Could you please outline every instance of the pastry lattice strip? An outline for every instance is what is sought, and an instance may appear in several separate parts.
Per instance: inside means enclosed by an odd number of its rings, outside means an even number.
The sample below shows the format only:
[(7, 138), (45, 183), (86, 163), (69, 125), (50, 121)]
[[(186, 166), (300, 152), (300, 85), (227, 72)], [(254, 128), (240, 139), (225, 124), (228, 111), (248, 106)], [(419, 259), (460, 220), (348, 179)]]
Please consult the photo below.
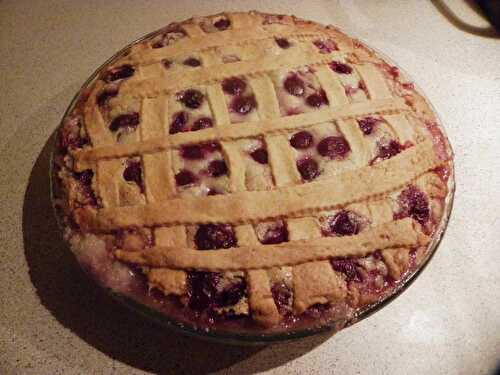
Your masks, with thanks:
[(365, 256), (377, 250), (396, 247), (411, 247), (426, 243), (427, 239), (415, 229), (411, 217), (401, 220), (393, 221), (364, 231), (357, 235), (340, 237), (323, 237), (319, 239), (311, 239), (307, 241), (290, 241), (275, 245), (242, 246), (230, 249), (225, 249), (201, 251), (187, 248), (167, 247), (150, 248), (139, 252), (135, 251), (129, 252), (120, 250), (116, 250), (116, 256), (123, 261), (136, 264), (185, 270), (192, 269), (210, 271), (225, 271), (263, 269), (275, 267), (298, 265), (304, 263), (328, 259), (334, 257)]
[(210, 142), (215, 140), (226, 141), (263, 136), (270, 134), (279, 134), (306, 128), (322, 122), (342, 120), (373, 115), (386, 115), (404, 112), (408, 109), (403, 100), (399, 99), (384, 99), (332, 107), (311, 112), (295, 115), (238, 124), (238, 126), (223, 124), (218, 127), (204, 129), (196, 131), (179, 133), (167, 136), (158, 135), (160, 131), (156, 129), (153, 137), (144, 138), (141, 142), (126, 144), (115, 144), (95, 147), (90, 149), (75, 151), (74, 156), (76, 170), (82, 170), (87, 169), (100, 159), (107, 159), (152, 153), (167, 150), (184, 144)]
[(89, 229), (99, 231), (107, 231), (123, 227), (140, 226), (152, 226), (205, 223), (213, 222), (239, 224), (256, 222), (278, 217), (302, 217), (321, 210), (331, 209), (384, 194), (403, 186), (424, 173), (441, 165), (443, 161), (434, 153), (432, 141), (425, 141), (391, 158), (373, 165), (347, 171), (332, 178), (268, 191), (247, 191), (230, 194), (204, 197), (193, 197), (175, 198), (159, 204), (113, 207), (96, 210), (90, 209), (82, 209), (76, 212), (77, 221)]

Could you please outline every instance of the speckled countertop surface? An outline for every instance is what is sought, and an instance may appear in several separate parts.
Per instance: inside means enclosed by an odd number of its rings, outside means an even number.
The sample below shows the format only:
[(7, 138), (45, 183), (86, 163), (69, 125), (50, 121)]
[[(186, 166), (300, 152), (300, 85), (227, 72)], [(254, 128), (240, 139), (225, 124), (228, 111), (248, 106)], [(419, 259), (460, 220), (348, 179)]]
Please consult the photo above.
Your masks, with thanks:
[[(0, 1), (0, 142), (2, 169), (0, 175), (1, 208), (0, 287), (0, 374), (90, 374), (195, 373), (248, 374), (258, 372), (278, 374), (490, 374), (500, 357), (500, 113), (500, 39), (477, 35), (453, 26), (429, 0), (390, 1), (181, 1)], [(48, 164), (53, 132), (73, 95), (91, 72), (114, 52), (129, 42), (174, 20), (181, 20), (193, 14), (210, 14), (229, 8), (234, 9), (256, 9), (269, 12), (290, 13), (325, 23), (332, 23), (358, 36), (393, 59), (410, 74), (426, 93), (443, 120), (456, 154), (457, 195), (449, 228), (435, 257), (417, 281), (402, 295), (378, 313), (333, 337), (323, 336), (294, 343), (262, 348), (227, 347), (190, 340), (164, 331), (132, 314), (110, 300), (85, 278), (67, 252), (58, 234), (49, 201)], [(447, 0), (459, 17), (472, 24), (484, 26), (484, 21), (462, 0)]]

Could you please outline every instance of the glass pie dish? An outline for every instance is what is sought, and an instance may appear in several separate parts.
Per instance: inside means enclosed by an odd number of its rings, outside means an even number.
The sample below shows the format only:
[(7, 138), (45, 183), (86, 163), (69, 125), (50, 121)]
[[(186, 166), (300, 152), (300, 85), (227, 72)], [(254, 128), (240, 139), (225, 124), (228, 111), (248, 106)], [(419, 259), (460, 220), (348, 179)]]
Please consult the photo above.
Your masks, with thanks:
[[(124, 230), (115, 222), (126, 222), (113, 216), (116, 212), (125, 212), (128, 206), (147, 205), (147, 212), (159, 211), (146, 196), (151, 193), (152, 186), (144, 186), (149, 176), (141, 168), (138, 173), (134, 163), (144, 166), (143, 156), (156, 151), (159, 146), (163, 153), (170, 145), (165, 145), (170, 136), (174, 140), (179, 139), (182, 168), (175, 176), (174, 200), (180, 201), (180, 207), (185, 207), (193, 195), (198, 202), (202, 199), (212, 199), (215, 206), (217, 201), (209, 197), (215, 186), (218, 189), (216, 196), (233, 195), (238, 196), (231, 187), (224, 187), (219, 178), (226, 176), (231, 185), (231, 178), (237, 174), (227, 159), (231, 157), (224, 132), (226, 128), (216, 122), (219, 121), (216, 113), (214, 117), (203, 117), (204, 125), (196, 129), (196, 121), (193, 123), (183, 120), (179, 131), (179, 111), (172, 115), (168, 134), (166, 128), (161, 135), (156, 135), (147, 140), (130, 138), (145, 116), (142, 112), (116, 115), (116, 107), (110, 110), (110, 122), (106, 130), (115, 138), (107, 143), (98, 139), (97, 131), (80, 130), (86, 134), (81, 137), (67, 131), (68, 126), (76, 126), (77, 118), (82, 122), (88, 121), (86, 116), (94, 110), (86, 105), (94, 97), (98, 111), (105, 111), (110, 101), (116, 100), (119, 89), (124, 98), (132, 97), (137, 94), (125, 82), (128, 78), (137, 85), (137, 90), (147, 90), (141, 98), (141, 111), (145, 106), (144, 101), (154, 99), (160, 91), (161, 96), (171, 89), (162, 86), (149, 88), (147, 82), (158, 82), (159, 79), (151, 76), (156, 74), (157, 64), (162, 65), (165, 70), (174, 68), (179, 70), (169, 74), (181, 80), (185, 74), (189, 83), (172, 83), (172, 87), (184, 89), (168, 99), (181, 103), (186, 108), (186, 113), (193, 116), (192, 112), (189, 112), (189, 108), (197, 110), (201, 105), (198, 94), (186, 97), (202, 85), (199, 82), (192, 83), (197, 79), (202, 81), (213, 74), (210, 84), (221, 85), (230, 116), (226, 120), (237, 126), (240, 124), (265, 124), (272, 120), (262, 117), (266, 105), (259, 101), (264, 94), (256, 95), (242, 106), (236, 99), (252, 97), (242, 96), (238, 90), (247, 90), (239, 80), (232, 78), (236, 72), (245, 82), (256, 80), (255, 66), (246, 62), (256, 57), (249, 52), (250, 57), (245, 56), (245, 48), (252, 44), (244, 38), (251, 38), (236, 27), (238, 21), (249, 27), (249, 20), (261, 22), (257, 26), (252, 23), (261, 37), (278, 49), (277, 57), (271, 57), (280, 60), (280, 53), (304, 60), (308, 71), (289, 72), (290, 67), (285, 67), (285, 73), (274, 78), (278, 110), (283, 115), (297, 120), (296, 128), (285, 128), (282, 131), (286, 133), (286, 143), (289, 143), (294, 150), (298, 169), (294, 172), (298, 176), (296, 181), (299, 191), (305, 191), (304, 186), (316, 187), (327, 178), (331, 167), (336, 177), (339, 173), (331, 164), (346, 160), (357, 151), (352, 140), (349, 143), (344, 139), (349, 138), (342, 130), (325, 138), (315, 146), (319, 155), (308, 153), (305, 158), (301, 152), (309, 147), (312, 137), (324, 136), (322, 132), (313, 128), (317, 125), (309, 118), (321, 112), (331, 117), (341, 130), (344, 129), (339, 123), (356, 120), (364, 136), (374, 136), (391, 121), (386, 120), (413, 108), (412, 97), (423, 98), (421, 90), (407, 79), (407, 74), (398, 69), (386, 56), (369, 49), (360, 41), (347, 37), (334, 28), (330, 31), (340, 38), (346, 38), (354, 49), (360, 49), (360, 57), (366, 53), (377, 62), (356, 60), (350, 56), (341, 61), (342, 40), (318, 39), (318, 29), (300, 30), (305, 27), (319, 27), (315, 24), (285, 16), (264, 15), (255, 11), (247, 14), (229, 13), (209, 17), (200, 17), (156, 31), (133, 42), (115, 54), (95, 71), (83, 85), (66, 110), (59, 128), (59, 140), (53, 156), (51, 173), (52, 200), (55, 208), (55, 212), (69, 245), (82, 267), (99, 285), (109, 291), (109, 295), (140, 314), (161, 324), (163, 326), (191, 336), (235, 344), (263, 344), (277, 341), (285, 341), (328, 331), (335, 332), (368, 316), (383, 307), (405, 290), (429, 262), (441, 239), (448, 222), (454, 195), (454, 174), (453, 174), (452, 151), (435, 112), (424, 98), (425, 116), (432, 116), (435, 121), (425, 123), (428, 143), (434, 142), (433, 147), (440, 148), (446, 157), (444, 162), (436, 162), (431, 168), (423, 170), (404, 183), (407, 187), (402, 190), (399, 185), (390, 189), (397, 191), (389, 203), (399, 205), (391, 212), (391, 221), (402, 227), (403, 220), (417, 238), (426, 237), (425, 243), (406, 250), (406, 264), (396, 278), (390, 276), (391, 253), (380, 249), (370, 250), (369, 253), (357, 257), (342, 255), (342, 253), (312, 259), (312, 255), (307, 255), (307, 262), (300, 253), (301, 260), (291, 261), (288, 259), (276, 261), (281, 264), (255, 265), (260, 263), (249, 259), (250, 266), (239, 264), (242, 262), (235, 260), (226, 271), (220, 271), (219, 263), (211, 269), (210, 266), (171, 266), (185, 261), (182, 255), (175, 259), (166, 253), (173, 247), (160, 243), (167, 248), (158, 247), (154, 239), (144, 247), (156, 249), (157, 260), (138, 261), (137, 250), (127, 252), (123, 232), (134, 232), (139, 225), (133, 220), (142, 219), (144, 215), (138, 214), (132, 218), (132, 224), (123, 224)], [(342, 298), (354, 298), (350, 294), (355, 288), (364, 288), (369, 279), (371, 284), (382, 280), (382, 286), (375, 288), (375, 292), (370, 289), (370, 298), (358, 304), (363, 299), (363, 292), (358, 292), (356, 307), (352, 307), (347, 302), (337, 303), (338, 295), (326, 294), (307, 298), (312, 301), (302, 309), (299, 303), (293, 303), (300, 292), (283, 283), (271, 285), (272, 294), (265, 295), (268, 301), (273, 299), (278, 307), (279, 323), (264, 326), (256, 325), (253, 318), (262, 313), (253, 305), (250, 292), (255, 289), (250, 274), (262, 268), (269, 275), (270, 269), (288, 267), (297, 270), (302, 263), (330, 262), (337, 281), (333, 282), (341, 284)], [(359, 200), (354, 200), (352, 204), (339, 204), (340, 210), (331, 211), (329, 203), (317, 211), (322, 214), (314, 217), (318, 226), (318, 233), (325, 238), (341, 239), (358, 237), (378, 228), (386, 228), (383, 224), (372, 229), (376, 220), (352, 208)], [(194, 178), (186, 183), (181, 173), (186, 170), (186, 165), (190, 166), (192, 155), (200, 150), (200, 146), (207, 143), (182, 145), (182, 138), (192, 132), (203, 134), (207, 137), (222, 137), (222, 161), (225, 157), (229, 167), (226, 164), (210, 173), (210, 168), (208, 182), (215, 184), (207, 189), (203, 182), (198, 184)], [(233, 37), (237, 39), (244, 47), (235, 48), (231, 54), (222, 51), (222, 63), (226, 66), (220, 70), (209, 60), (213, 55), (203, 55), (201, 58), (193, 52), (196, 57), (181, 58), (185, 60), (179, 63), (174, 60), (170, 61), (163, 54), (175, 56), (179, 53), (170, 52), (176, 46), (177, 36), (173, 37), (170, 34), (181, 34), (195, 41), (205, 40), (222, 49), (221, 42), (217, 42), (217, 38), (210, 38), (210, 33), (224, 33), (225, 43), (231, 43)], [(119, 177), (124, 179), (129, 192), (130, 184), (135, 189), (131, 194), (142, 199), (141, 194), (144, 196), (144, 200), (129, 201), (129, 194), (119, 198), (128, 200), (124, 203), (119, 201), (116, 209), (93, 191), (99, 173), (103, 176), (105, 172), (99, 172), (98, 163), (102, 165), (114, 157), (130, 157), (124, 161)], [(266, 246), (274, 246), (273, 251), (279, 251), (281, 246), (294, 243), (295, 221), (303, 218), (294, 211), (288, 216), (281, 213), (269, 217), (278, 218), (286, 223), (280, 227), (278, 234), (270, 240), (265, 235), (274, 234), (276, 225), (270, 227), (267, 220), (241, 222), (253, 225), (259, 243), (247, 246), (249, 250), (256, 248), (257, 254), (265, 254)], [(217, 217), (206, 219), (208, 224), (202, 220), (192, 235), (197, 250), (203, 250), (206, 259), (221, 248), (230, 250), (236, 246), (246, 246), (239, 234), (235, 240), (225, 238), (221, 246), (212, 245), (221, 237), (227, 235), (225, 228), (215, 227), (225, 222)], [(425, 136), (404, 143), (401, 135), (397, 142), (392, 140), (383, 144), (379, 138), (376, 143), (375, 153), (364, 167), (365, 176), (372, 176), (366, 171), (376, 165), (387, 165), (383, 163), (405, 156), (419, 145), (424, 150)], [(182, 272), (187, 292), (173, 299), (158, 285), (165, 285), (152, 280), (151, 269), (166, 268), (163, 262), (168, 262), (168, 269)], [(98, 228), (95, 237), (107, 232), (113, 238), (96, 243), (81, 234), (94, 230), (100, 210), (112, 213), (105, 223), (107, 227)], [(315, 64), (325, 64), (332, 74), (337, 74), (345, 92), (342, 105), (337, 105), (337, 100), (332, 93), (335, 86), (325, 77), (325, 71)], [(388, 86), (392, 98), (377, 99), (381, 95), (373, 90), (380, 85), (380, 78), (373, 78), (373, 70), (366, 69), (366, 65), (373, 64)], [(235, 296), (220, 287), (230, 277), (244, 281), (241, 288), (236, 290), (239, 300), (229, 305), (228, 300), (233, 300)], [(271, 136), (261, 130), (258, 133), (266, 142), (265, 163), (261, 158), (252, 155), (263, 147), (248, 152), (258, 164), (268, 165), (268, 151), (271, 150)], [(431, 192), (423, 193), (417, 189), (417, 180), (426, 174), (432, 174)], [(77, 192), (84, 186), (86, 201), (75, 206), (68, 204), (73, 190)], [(210, 306), (210, 314), (194, 306), (194, 295), (198, 301), (214, 295), (218, 302), (206, 302)], [(292, 50), (295, 48), (318, 48), (318, 55), (313, 57), (319, 62), (306, 55)], [(304, 160), (310, 161), (312, 157), (320, 167), (312, 172), (309, 163), (306, 169), (301, 169)], [(289, 103), (295, 103), (285, 96), (288, 95), (294, 100), (298, 97), (307, 96), (304, 107)], [(317, 242), (311, 243), (297, 242), (307, 249), (318, 247), (319, 251), (325, 251)], [(431, 196), (436, 184), (445, 192), (435, 199)], [(253, 194), (262, 190), (246, 181), (246, 189)], [(280, 188), (279, 192), (288, 193), (296, 187), (271, 186), (277, 190)], [(99, 244), (113, 242), (105, 251), (93, 251), (102, 246)], [(360, 73), (359, 84), (355, 87), (352, 84), (353, 75)], [(275, 285), (284, 285), (285, 292), (275, 293)], [(209, 293), (205, 282), (218, 283)], [(282, 24), (289, 28), (291, 23), (299, 30), (281, 30)], [(398, 109), (393, 109), (392, 95), (398, 98)], [(165, 220), (177, 225), (179, 222), (162, 216), (161, 226)], [(433, 198), (439, 207), (439, 213), (434, 215)], [(155, 232), (158, 226), (140, 223)], [(400, 244), (399, 242), (387, 244), (388, 251)], [(210, 133), (212, 126), (220, 127), (219, 133)], [(235, 137), (246, 138), (248, 135), (228, 135), (227, 140)], [(267, 183), (279, 185), (276, 176)], [(212, 113), (219, 111), (210, 100)], [(264, 239), (260, 237), (262, 231), (259, 226), (264, 223)], [(245, 304), (242, 314), (235, 306)], [(319, 90), (316, 78), (309, 78), (311, 74), (320, 78)], [(183, 219), (187, 229), (192, 219)], [(299, 281), (299, 272), (294, 273), (297, 286)], [(94, 125), (85, 124), (85, 129), (93, 129)], [(82, 215), (79, 213), (86, 209), (85, 205), (92, 206)], [(350, 113), (356, 108), (362, 108), (354, 115)], [(135, 245), (136, 237), (127, 237)], [(277, 63), (275, 69), (281, 69), (282, 62)], [(202, 212), (194, 213), (197, 218), (203, 216)], [(293, 130), (309, 129), (294, 134)], [(201, 292), (195, 290), (200, 281)], [(257, 83), (249, 85), (256, 91)], [(299, 123), (304, 119), (311, 122), (306, 124)], [(334, 244), (352, 244), (345, 242), (332, 242)], [(280, 298), (287, 297), (285, 302), (279, 302)], [(144, 54), (148, 62), (141, 62)], [(97, 85), (103, 85), (95, 94)], [(78, 163), (86, 166), (79, 170)], [(193, 69), (186, 73), (180, 69)], [(201, 180), (202, 171), (196, 178)], [(187, 66), (175, 68), (176, 64)], [(388, 168), (378, 168), (377, 171), (382, 171)], [(435, 182), (437, 175), (441, 182)], [(342, 177), (350, 173), (348, 169)], [(189, 238), (190, 230), (185, 230)], [(214, 151), (202, 151), (206, 154)], [(170, 206), (161, 206), (163, 210)], [(146, 147), (153, 147), (149, 152)], [(84, 223), (82, 217), (89, 221)], [(378, 106), (389, 106), (379, 109)], [(146, 132), (140, 133), (142, 138)], [(282, 83), (283, 89), (278, 87)], [(374, 198), (366, 200), (372, 202)], [(219, 152), (220, 146), (215, 149)]]

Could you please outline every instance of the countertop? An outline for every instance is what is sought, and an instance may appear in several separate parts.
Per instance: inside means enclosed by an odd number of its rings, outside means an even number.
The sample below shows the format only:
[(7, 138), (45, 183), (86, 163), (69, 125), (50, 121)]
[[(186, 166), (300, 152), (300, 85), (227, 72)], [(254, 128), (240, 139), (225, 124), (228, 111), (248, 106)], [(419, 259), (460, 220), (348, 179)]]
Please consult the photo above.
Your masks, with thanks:
[[(0, 1), (0, 143), (2, 167), (0, 175), (1, 210), (0, 285), (0, 374), (93, 374), (194, 373), (248, 374), (258, 372), (281, 374), (492, 374), (500, 359), (500, 93), (500, 40), (489, 33), (459, 23), (437, 11), (440, 1), (409, 0), (349, 1), (131, 1), (6, 1)], [(312, 338), (293, 343), (257, 348), (230, 347), (191, 340), (165, 331), (131, 313), (109, 299), (82, 274), (62, 243), (49, 203), (48, 167), (54, 131), (74, 93), (91, 73), (115, 51), (131, 41), (170, 22), (198, 14), (212, 14), (226, 9), (252, 9), (280, 13), (290, 13), (320, 22), (335, 24), (388, 55), (409, 73), (430, 99), (443, 121), (455, 152), (457, 190), (450, 225), (434, 258), (413, 285), (397, 299), (367, 319), (335, 335)], [(464, 1), (447, 1), (458, 17), (481, 28), (486, 22)]]

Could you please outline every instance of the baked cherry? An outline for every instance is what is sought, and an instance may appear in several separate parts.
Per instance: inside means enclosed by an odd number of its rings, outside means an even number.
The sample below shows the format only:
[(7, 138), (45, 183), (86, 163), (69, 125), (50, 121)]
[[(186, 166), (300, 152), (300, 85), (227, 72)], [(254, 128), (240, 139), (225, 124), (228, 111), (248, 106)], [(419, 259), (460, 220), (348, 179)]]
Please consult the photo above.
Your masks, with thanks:
[(214, 23), (214, 26), (218, 29), (222, 31), (222, 30), (226, 30), (230, 25), (230, 21), (229, 20), (225, 18), (222, 18), (218, 20)]
[(287, 92), (292, 95), (294, 96), (298, 96), (299, 97), (304, 95), (305, 89), (305, 85), (303, 80), (296, 74), (291, 74), (286, 78), (284, 82), (284, 86)]
[(164, 47), (164, 45), (162, 41), (157, 41), (155, 42), (150, 46), (154, 49), (156, 49)]
[(191, 171), (184, 169), (180, 171), (175, 175), (176, 184), (179, 186), (183, 186), (187, 185), (192, 184), (196, 181), (196, 177)]
[(194, 238), (197, 249), (202, 250), (210, 250), (224, 248), (229, 248), (233, 247), (237, 245), (236, 237), (231, 226), (227, 225), (219, 224), (203, 224), (199, 226)]
[(212, 119), (207, 117), (202, 117), (194, 122), (191, 130), (193, 130), (194, 131), (212, 127), (213, 125)]
[(201, 66), (201, 61), (193, 57), (186, 58), (183, 62), (184, 65), (192, 67), (197, 67)]
[(297, 149), (305, 149), (310, 147), (313, 143), (313, 137), (311, 133), (307, 131), (301, 131), (296, 133), (291, 137), (290, 142), (291, 146)]
[(139, 115), (136, 111), (132, 113), (119, 115), (113, 119), (108, 128), (112, 131), (116, 131), (121, 128), (126, 128), (135, 129), (139, 123)]
[(170, 129), (168, 133), (173, 134), (184, 131), (185, 126), (188, 121), (189, 116), (187, 112), (183, 111), (178, 111), (180, 112), (176, 112), (173, 116), (173, 119), (170, 125)]
[(343, 159), (350, 150), (350, 146), (344, 137), (340, 136), (330, 136), (323, 139), (318, 143), (317, 148), (318, 153), (323, 156), (332, 159)]
[(160, 61), (162, 62), (162, 63), (165, 68), (168, 69), (171, 67), (172, 63), (172, 61), (167, 59), (164, 59)]
[(208, 309), (214, 303), (217, 293), (217, 287), (221, 278), (220, 274), (211, 272), (189, 272), (188, 275), (189, 303), (189, 307), (194, 310), (201, 311)]
[(206, 195), (210, 196), (223, 194), (224, 193), (215, 188), (208, 188), (207, 192), (206, 190)]
[(204, 99), (204, 95), (198, 90), (194, 89), (188, 89), (180, 94), (179, 96), (179, 100), (187, 107), (192, 109), (196, 109), (200, 107), (202, 104)]
[(204, 153), (202, 148), (201, 145), (185, 145), (187, 146), (182, 146), (180, 150), (180, 153), (183, 158), (192, 160), (203, 159), (204, 157)]
[(299, 172), (304, 180), (308, 181), (312, 180), (317, 177), (320, 173), (318, 164), (314, 159), (310, 158), (305, 158), (297, 161), (297, 167)]
[(267, 164), (268, 162), (268, 154), (267, 150), (263, 148), (259, 148), (251, 152), (250, 155), (255, 161), (261, 164)]
[(306, 98), (306, 103), (310, 106), (315, 108), (319, 108), (321, 106), (325, 104), (328, 104), (328, 100), (326, 96), (326, 93), (322, 90), (319, 91), (319, 92), (311, 94)]
[(210, 176), (215, 177), (219, 177), (227, 174), (228, 173), (228, 169), (226, 164), (224, 160), (218, 159), (219, 160), (214, 160), (209, 163), (208, 168), (208, 172)]
[(123, 173), (123, 177), (125, 181), (131, 182), (135, 182), (139, 187), (142, 187), (142, 172), (141, 163), (138, 161), (131, 160), (127, 161), (127, 166), (124, 171)]
[(94, 174), (92, 170), (90, 169), (88, 169), (81, 172), (74, 172), (74, 177), (80, 181), (80, 183), (81, 183), (86, 186), (90, 186), (92, 182), (92, 179)]
[(338, 49), (337, 45), (334, 41), (330, 39), (325, 39), (327, 40), (317, 40), (313, 41), (313, 43), (320, 51), (320, 53), (330, 53)]
[(390, 140), (389, 142), (383, 142), (378, 144), (378, 153), (377, 157), (381, 159), (388, 159), (400, 153), (403, 149), (403, 147), (398, 141), (394, 140)]
[(129, 66), (128, 64), (117, 67), (111, 69), (106, 72), (103, 79), (108, 83), (117, 80), (127, 78), (133, 75), (135, 71), (135, 69), (130, 65)]
[(362, 132), (366, 135), (367, 135), (371, 134), (375, 126), (381, 120), (371, 117), (365, 117), (365, 118), (357, 120), (359, 126)]
[(103, 107), (109, 100), (110, 99), (117, 96), (118, 92), (118, 88), (114, 87), (112, 88), (106, 88), (98, 95), (96, 100), (98, 105), (98, 106)]
[(421, 191), (414, 185), (410, 185), (400, 193), (398, 200), (400, 208), (399, 212), (394, 215), (396, 219), (407, 217), (411, 217), (423, 225), (429, 220), (430, 216), (430, 212), (429, 201), (425, 193)]
[(330, 261), (332, 267), (335, 271), (343, 273), (346, 277), (346, 281), (356, 281), (358, 282), (362, 280), (361, 275), (357, 268), (356, 260), (352, 258), (332, 258)]
[(342, 210), (334, 215), (333, 217), (328, 218), (329, 232), (338, 236), (348, 236), (357, 234), (360, 230), (360, 223), (356, 218), (355, 214), (349, 212), (345, 210)]
[(268, 226), (266, 231), (260, 239), (260, 242), (264, 244), (276, 244), (288, 241), (288, 232), (286, 227), (283, 222), (280, 221)]
[(217, 294), (214, 303), (217, 307), (221, 307), (230, 306), (237, 304), (240, 300), (246, 293), (247, 285), (245, 279), (241, 278), (236, 282), (232, 282), (218, 293)]
[(285, 38), (281, 37), (279, 38), (275, 38), (275, 41), (280, 48), (285, 49), (289, 48), (290, 46), (290, 42)]
[(251, 96), (238, 96), (234, 97), (232, 101), (230, 106), (232, 111), (243, 115), (248, 113), (256, 107), (256, 103), (255, 98), (252, 94)]
[(332, 70), (337, 73), (342, 74), (351, 74), (353, 70), (349, 65), (339, 62), (335, 61), (331, 61), (329, 65)]
[(73, 118), (65, 122), (58, 137), (58, 147), (62, 152), (66, 152), (68, 148), (79, 148), (89, 143), (89, 139), (84, 136), (80, 133), (81, 126), (79, 118)]
[(278, 283), (274, 283), (271, 287), (271, 292), (274, 300), (276, 304), (278, 310), (281, 315), (284, 315), (291, 312), (292, 294), (291, 289), (283, 282)]
[(224, 91), (225, 92), (230, 95), (237, 95), (241, 93), (245, 90), (246, 86), (246, 82), (243, 80), (237, 77), (233, 77), (225, 79), (224, 79), (222, 83), (222, 87)]

